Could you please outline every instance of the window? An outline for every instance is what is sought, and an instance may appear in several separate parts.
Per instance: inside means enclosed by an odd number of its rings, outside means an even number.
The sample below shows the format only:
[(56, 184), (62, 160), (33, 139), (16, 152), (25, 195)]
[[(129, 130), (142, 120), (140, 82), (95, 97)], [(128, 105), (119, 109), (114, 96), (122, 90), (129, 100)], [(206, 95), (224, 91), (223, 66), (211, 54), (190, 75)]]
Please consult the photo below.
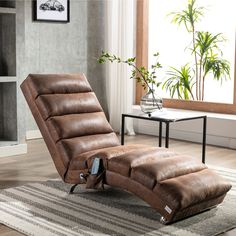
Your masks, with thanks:
[[(169, 107), (192, 109), (218, 112), (229, 113), (236, 113), (236, 92), (234, 88), (235, 76), (235, 33), (236, 19), (234, 14), (234, 10), (236, 7), (236, 0), (196, 0), (199, 6), (206, 6), (205, 18), (198, 25), (198, 29), (207, 31), (208, 30), (213, 33), (217, 33), (222, 32), (227, 39), (224, 48), (222, 48), (225, 58), (230, 62), (231, 68), (231, 80), (225, 81), (221, 84), (211, 79), (206, 79), (205, 92), (205, 102), (189, 101), (174, 99), (169, 99), (169, 94), (164, 91), (159, 91), (164, 99), (164, 106)], [(184, 50), (191, 40), (191, 36), (186, 31), (184, 27), (171, 23), (171, 17), (166, 16), (171, 12), (183, 10), (188, 0), (168, 0), (164, 1), (158, 0), (143, 0), (138, 2), (138, 12), (142, 11), (141, 20), (139, 15), (137, 25), (139, 33), (137, 40), (137, 47), (148, 48), (149, 46), (148, 55), (146, 58), (146, 64), (148, 56), (150, 66), (153, 59), (152, 54), (159, 50), (160, 54), (160, 61), (163, 66), (163, 70), (160, 73), (160, 78), (166, 76), (166, 72), (171, 65), (177, 68), (189, 61), (189, 57), (191, 57), (191, 53)], [(146, 31), (145, 26), (148, 27), (147, 21), (149, 21), (149, 39), (143, 40), (140, 36), (140, 31), (142, 32), (142, 29)], [(137, 51), (137, 61), (140, 57), (140, 51)], [(143, 27), (140, 29), (140, 23)]]

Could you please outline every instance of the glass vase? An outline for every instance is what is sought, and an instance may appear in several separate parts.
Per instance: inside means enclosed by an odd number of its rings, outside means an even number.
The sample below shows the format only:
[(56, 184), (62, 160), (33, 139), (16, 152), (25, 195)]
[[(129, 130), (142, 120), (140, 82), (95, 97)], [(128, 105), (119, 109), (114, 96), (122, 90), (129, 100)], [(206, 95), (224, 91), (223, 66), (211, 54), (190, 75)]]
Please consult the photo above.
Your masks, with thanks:
[(155, 90), (151, 90), (151, 89), (141, 98), (140, 105), (142, 112), (149, 114), (158, 110), (162, 110), (163, 106), (163, 102), (162, 98), (159, 97), (155, 92)]

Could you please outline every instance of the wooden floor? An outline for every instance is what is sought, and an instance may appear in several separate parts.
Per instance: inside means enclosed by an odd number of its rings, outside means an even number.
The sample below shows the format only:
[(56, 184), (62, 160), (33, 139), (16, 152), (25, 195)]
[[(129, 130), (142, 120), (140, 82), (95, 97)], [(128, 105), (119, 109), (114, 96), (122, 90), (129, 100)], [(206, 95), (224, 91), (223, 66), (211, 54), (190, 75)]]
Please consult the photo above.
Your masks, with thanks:
[[(21, 185), (26, 183), (33, 182), (46, 181), (46, 180), (59, 177), (57, 173), (48, 151), (43, 140), (41, 138), (36, 140), (32, 140), (27, 142), (28, 146), (28, 153), (24, 155), (0, 158), (0, 189), (2, 189)], [(227, 168), (236, 169), (236, 150), (229, 149), (216, 147), (212, 146), (207, 146), (206, 153), (206, 164), (212, 165), (216, 165)], [(188, 142), (183, 142), (175, 140), (170, 140), (170, 149), (183, 153), (193, 155), (197, 157), (201, 158), (201, 146), (202, 145)], [(125, 136), (125, 144), (136, 143), (146, 144), (152, 146), (157, 145), (158, 141), (157, 137), (150, 136), (144, 135), (138, 135), (134, 136)], [(5, 226), (0, 224), (0, 236), (18, 236), (22, 234), (15, 231)], [(221, 235), (230, 236), (236, 236), (236, 229)]]

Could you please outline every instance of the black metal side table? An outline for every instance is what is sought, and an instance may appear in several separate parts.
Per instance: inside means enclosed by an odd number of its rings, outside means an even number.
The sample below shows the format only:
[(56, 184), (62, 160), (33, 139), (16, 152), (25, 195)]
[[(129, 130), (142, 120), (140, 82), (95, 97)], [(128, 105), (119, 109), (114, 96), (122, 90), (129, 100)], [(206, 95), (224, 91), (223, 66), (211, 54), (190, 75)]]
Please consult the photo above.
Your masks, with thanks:
[(197, 115), (193, 113), (181, 112), (182, 113), (171, 111), (166, 111), (168, 112), (163, 112), (163, 114), (159, 113), (157, 114), (153, 113), (152, 115), (144, 114), (145, 113), (139, 114), (122, 114), (122, 118), (121, 137), (121, 145), (124, 145), (124, 138), (125, 118), (127, 117), (131, 118), (147, 120), (152, 121), (158, 121), (159, 123), (159, 147), (163, 146), (162, 145), (162, 123), (165, 123), (166, 127), (165, 143), (165, 147), (169, 149), (169, 135), (170, 123), (172, 123), (191, 120), (202, 119), (203, 121), (203, 127), (202, 148), (202, 162), (205, 163), (205, 159), (206, 141), (206, 134), (207, 120), (207, 116), (205, 115)]

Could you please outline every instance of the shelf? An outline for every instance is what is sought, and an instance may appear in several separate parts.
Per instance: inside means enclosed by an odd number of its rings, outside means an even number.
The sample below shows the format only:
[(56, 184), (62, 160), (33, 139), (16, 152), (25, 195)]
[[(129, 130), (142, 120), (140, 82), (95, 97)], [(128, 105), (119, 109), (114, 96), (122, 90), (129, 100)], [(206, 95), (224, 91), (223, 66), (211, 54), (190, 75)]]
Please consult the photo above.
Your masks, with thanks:
[(9, 146), (16, 145), (19, 143), (17, 141), (13, 141), (1, 140), (0, 138), (0, 147)]
[(0, 14), (16, 14), (16, 9), (14, 8), (4, 7), (0, 7)]
[(17, 81), (17, 77), (15, 76), (0, 76), (0, 83), (11, 82), (16, 82)]

